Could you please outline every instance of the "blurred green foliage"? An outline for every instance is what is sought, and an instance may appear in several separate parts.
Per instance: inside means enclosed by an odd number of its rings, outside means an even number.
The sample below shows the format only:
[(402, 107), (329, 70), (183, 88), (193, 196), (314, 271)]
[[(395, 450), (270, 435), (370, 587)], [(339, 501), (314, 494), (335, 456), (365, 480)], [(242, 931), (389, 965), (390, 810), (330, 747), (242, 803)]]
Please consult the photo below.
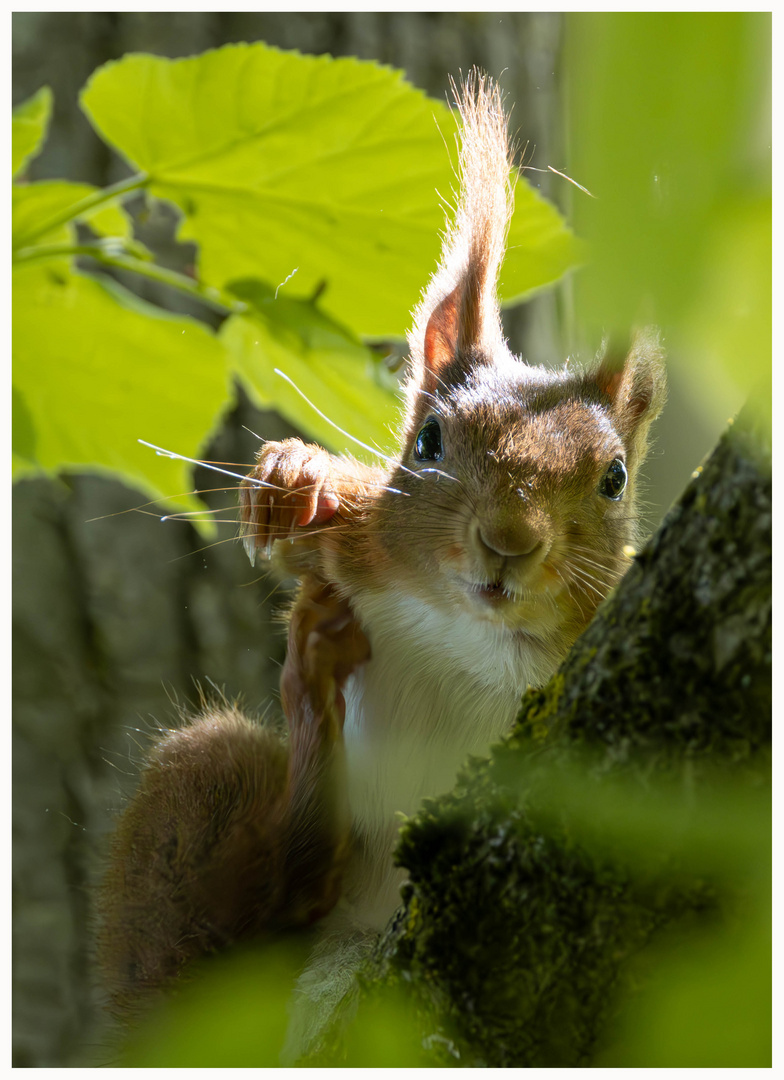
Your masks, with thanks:
[[(296, 977), (308, 956), (302, 940), (288, 940), (255, 948), (238, 949), (228, 956), (216, 957), (204, 964), (194, 979), (179, 990), (177, 995), (157, 1004), (154, 1014), (126, 1042), (118, 1062), (124, 1067), (230, 1068), (235, 1067), (276, 1068), (284, 1061), (290, 999)], [(341, 1061), (341, 1067), (413, 1067), (426, 1064), (420, 1034), (404, 996), (392, 990), (378, 996), (362, 1014), (362, 1023), (351, 1026)]]
[(771, 361), (771, 17), (769, 13), (663, 13), (569, 14), (565, 58), (569, 108), (572, 175), (594, 195), (574, 197), (574, 226), (590, 247), (590, 270), (577, 278), (577, 324), (594, 335), (604, 332), (627, 334), (631, 325), (653, 322), (662, 327), (671, 362), (688, 383), (697, 410), (715, 394), (738, 405), (757, 384), (769, 382)]
[(771, 907), (763, 900), (731, 913), (730, 919), (714, 931), (687, 925), (667, 934), (629, 965), (640, 990), (628, 1000), (596, 1056), (595, 1067), (656, 1068), (770, 1068), (772, 1064), (772, 1022)]
[(666, 930), (630, 961), (626, 978), (637, 991), (625, 1000), (609, 1030), (603, 1032), (595, 1060), (596, 1067), (729, 1068), (733, 1067), (770, 1068), (772, 1040), (771, 872), (772, 814), (770, 779), (762, 772), (753, 783), (730, 768), (718, 769), (700, 784), (699, 794), (671, 778), (661, 778), (646, 790), (627, 777), (591, 779), (585, 770), (561, 765), (551, 771), (536, 795), (543, 821), (563, 823), (571, 836), (598, 859), (620, 860), (637, 875), (654, 875), (670, 865), (669, 881), (703, 880), (718, 888), (723, 898), (714, 918), (686, 920)]
[(301, 947), (284, 943), (265, 949), (239, 951), (227, 957), (217, 957), (206, 963), (193, 981), (167, 1000), (161, 1001), (148, 1021), (125, 1046), (120, 1063), (123, 1067), (193, 1068), (228, 1067), (278, 1067), (285, 1037), (287, 1021), (287, 1004), (298, 968), (306, 958)]

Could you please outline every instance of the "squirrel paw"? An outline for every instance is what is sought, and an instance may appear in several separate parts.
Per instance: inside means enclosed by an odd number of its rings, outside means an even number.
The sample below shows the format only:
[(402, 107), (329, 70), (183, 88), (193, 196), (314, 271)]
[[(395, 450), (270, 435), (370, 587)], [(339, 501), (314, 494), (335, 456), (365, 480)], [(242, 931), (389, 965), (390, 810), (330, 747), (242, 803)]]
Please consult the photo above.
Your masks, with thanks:
[(288, 439), (281, 442), (267, 442), (258, 453), (256, 466), (240, 486), (241, 534), (249, 560), (254, 564), (257, 550), (261, 550), (266, 558), (270, 558), (273, 541), (290, 537), (298, 530), (322, 525), (329, 521), (338, 509), (339, 499), (331, 484), (330, 455), (323, 448), (294, 439)]
[(316, 588), (300, 597), (292, 613), (286, 659), (281, 677), (281, 697), (291, 730), (310, 722), (325, 724), (324, 736), (333, 741), (340, 733), (345, 715), (345, 704), (342, 688), (347, 678), (370, 657), (370, 646), (367, 638), (356, 620), (347, 600), (339, 598), (333, 585), (319, 584)]

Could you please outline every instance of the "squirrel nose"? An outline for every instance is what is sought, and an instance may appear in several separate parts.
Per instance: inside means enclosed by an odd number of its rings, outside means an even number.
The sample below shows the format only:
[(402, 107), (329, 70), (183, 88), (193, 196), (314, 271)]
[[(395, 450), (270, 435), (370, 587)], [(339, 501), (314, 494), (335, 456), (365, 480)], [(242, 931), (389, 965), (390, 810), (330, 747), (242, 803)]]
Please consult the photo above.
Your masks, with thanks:
[(507, 559), (517, 559), (534, 562), (543, 559), (549, 549), (548, 541), (541, 531), (528, 524), (518, 522), (513, 525), (491, 523), (477, 524), (476, 537), (480, 548), (492, 556)]

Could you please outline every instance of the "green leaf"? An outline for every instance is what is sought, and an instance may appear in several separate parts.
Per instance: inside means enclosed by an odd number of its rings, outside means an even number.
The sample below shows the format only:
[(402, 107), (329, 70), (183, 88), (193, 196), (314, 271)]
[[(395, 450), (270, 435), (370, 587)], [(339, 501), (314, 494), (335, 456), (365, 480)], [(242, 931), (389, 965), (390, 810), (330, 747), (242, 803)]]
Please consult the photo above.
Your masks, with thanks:
[[(206, 282), (222, 287), (234, 277), (260, 277), (278, 286), (296, 270), (285, 294), (309, 297), (320, 282), (327, 283), (320, 306), (331, 316), (360, 335), (401, 336), (408, 327), (409, 315), (437, 261), (444, 216), (437, 193), (447, 194), (455, 182), (445, 146), (453, 145), (456, 119), (443, 104), (430, 100), (403, 80), (401, 73), (351, 58), (312, 57), (280, 51), (260, 43), (232, 45), (182, 61), (135, 54), (97, 70), (82, 93), (81, 106), (103, 137), (150, 177), (150, 191), (179, 205), (185, 216), (179, 236), (198, 242), (200, 274)], [(579, 258), (574, 240), (553, 208), (520, 182), (510, 256), (503, 276), (505, 297), (520, 296), (557, 279)]]
[(155, 497), (163, 497), (178, 507), (194, 508), (200, 504), (186, 494), (192, 487), (186, 464), (161, 458), (137, 442), (138, 438), (193, 458), (229, 397), (225, 351), (215, 336), (193, 319), (168, 315), (136, 298), (120, 287), (37, 262), (16, 267), (13, 280), (14, 378), (17, 406), (14, 449), (24, 465), (32, 456), (38, 469), (52, 472), (64, 468), (116, 471), (123, 479)]
[[(367, 460), (373, 457), (335, 429), (334, 424), (366, 443), (388, 451), (395, 442), (392, 433), (399, 419), (400, 403), (394, 392), (395, 382), (385, 383), (378, 363), (369, 349), (310, 302), (275, 298), (273, 291), (261, 283), (248, 281), (232, 284), (233, 293), (254, 306), (246, 315), (232, 315), (219, 331), (235, 370), (260, 408), (275, 408), (292, 423), (306, 431), (309, 437), (337, 452), (346, 452)], [(295, 389), (275, 372), (279, 368), (333, 424), (306, 405)]]
[(44, 86), (13, 111), (12, 126), (12, 176), (17, 176), (22, 170), (37, 154), (43, 146), (51, 114), (53, 98), (51, 88)]
[(585, 245), (577, 239), (551, 204), (524, 181), (520, 180), (515, 187), (515, 209), (508, 234), (507, 249), (499, 280), (499, 293), (503, 302), (508, 303), (530, 297), (544, 287), (555, 283), (568, 271), (581, 265), (586, 259)]
[[(76, 209), (81, 200), (101, 190), (91, 185), (54, 180), (13, 187), (12, 192), (12, 246), (16, 251), (35, 241), (58, 242), (67, 243), (74, 239), (70, 223), (59, 225), (49, 231), (41, 232), (41, 226), (50, 220), (65, 214), (71, 208)], [(75, 220), (86, 220), (97, 233), (130, 239), (132, 232), (130, 218), (118, 204), (102, 204), (79, 214)]]
[(770, 903), (759, 899), (753, 904), (744, 904), (741, 911), (725, 917), (712, 931), (687, 925), (685, 929), (676, 928), (653, 940), (634, 965), (640, 992), (622, 1003), (611, 1041), (594, 1063), (598, 1068), (672, 1068), (689, 1069), (770, 1068), (772, 1064), (771, 969), (772, 944)]
[(641, 321), (663, 324), (675, 363), (679, 356), (697, 391), (697, 407), (724, 385), (733, 390), (716, 415), (722, 419), (740, 403), (756, 381), (769, 376), (771, 343), (770, 16), (768, 12), (571, 14), (567, 22), (567, 66), (571, 71), (572, 173), (598, 197), (576, 199), (576, 226), (590, 244), (593, 263), (577, 284), (577, 311), (582, 324), (595, 330), (624, 332)]
[(12, 476), (14, 480), (21, 474), (36, 470), (36, 441), (35, 426), (24, 396), (16, 387), (12, 385), (12, 443), (13, 451)]
[[(145, 1023), (131, 1031), (121, 1059), (123, 1067), (280, 1068), (289, 1025), (292, 996), (296, 995), (295, 982), (306, 960), (308, 937), (297, 940), (283, 940), (268, 946), (237, 948), (202, 965), (197, 978), (183, 986), (152, 1010)], [(334, 1063), (344, 1068), (416, 1067), (425, 1064), (418, 1025), (414, 1022), (412, 1004), (403, 993), (389, 990), (361, 1003), (358, 1017), (347, 1034), (344, 1056)]]
[(130, 1029), (121, 1062), (124, 1067), (278, 1068), (288, 1021), (287, 1009), (293, 982), (306, 957), (300, 944), (283, 942), (261, 949), (236, 949), (230, 953), (215, 957), (202, 966), (201, 977), (185, 983), (175, 995), (161, 1001), (158, 1007), (150, 1012), (145, 1023)]

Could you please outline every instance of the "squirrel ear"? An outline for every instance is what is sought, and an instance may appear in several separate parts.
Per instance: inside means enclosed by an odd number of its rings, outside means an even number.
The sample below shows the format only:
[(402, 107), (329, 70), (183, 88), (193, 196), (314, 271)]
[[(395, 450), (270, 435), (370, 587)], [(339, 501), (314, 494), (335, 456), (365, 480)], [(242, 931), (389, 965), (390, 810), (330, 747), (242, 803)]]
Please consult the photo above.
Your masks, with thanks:
[(424, 337), (424, 390), (430, 393), (435, 392), (437, 386), (442, 380), (442, 373), (449, 363), (462, 351), (474, 344), (477, 333), (477, 319), (475, 310), (470, 301), (475, 291), (471, 289), (470, 279), (459, 284), (442, 300), (436, 305), (427, 322)]
[(424, 357), (426, 370), (436, 376), (456, 355), (458, 340), (460, 310), (461, 290), (458, 286), (438, 304), (428, 319), (424, 337)]
[[(483, 324), (482, 299), (482, 282), (473, 268), (469, 268), (460, 283), (442, 300), (438, 303), (428, 319), (424, 336), (425, 389), (430, 392), (434, 391), (444, 369), (455, 357), (484, 344), (481, 337)], [(500, 335), (500, 323), (498, 329)]]
[(592, 374), (592, 380), (604, 394), (608, 396), (619, 419), (634, 430), (641, 424), (646, 427), (659, 415), (666, 398), (666, 375), (663, 354), (656, 330), (646, 329), (635, 334), (628, 354), (624, 356), (611, 348), (607, 349), (598, 369)]

